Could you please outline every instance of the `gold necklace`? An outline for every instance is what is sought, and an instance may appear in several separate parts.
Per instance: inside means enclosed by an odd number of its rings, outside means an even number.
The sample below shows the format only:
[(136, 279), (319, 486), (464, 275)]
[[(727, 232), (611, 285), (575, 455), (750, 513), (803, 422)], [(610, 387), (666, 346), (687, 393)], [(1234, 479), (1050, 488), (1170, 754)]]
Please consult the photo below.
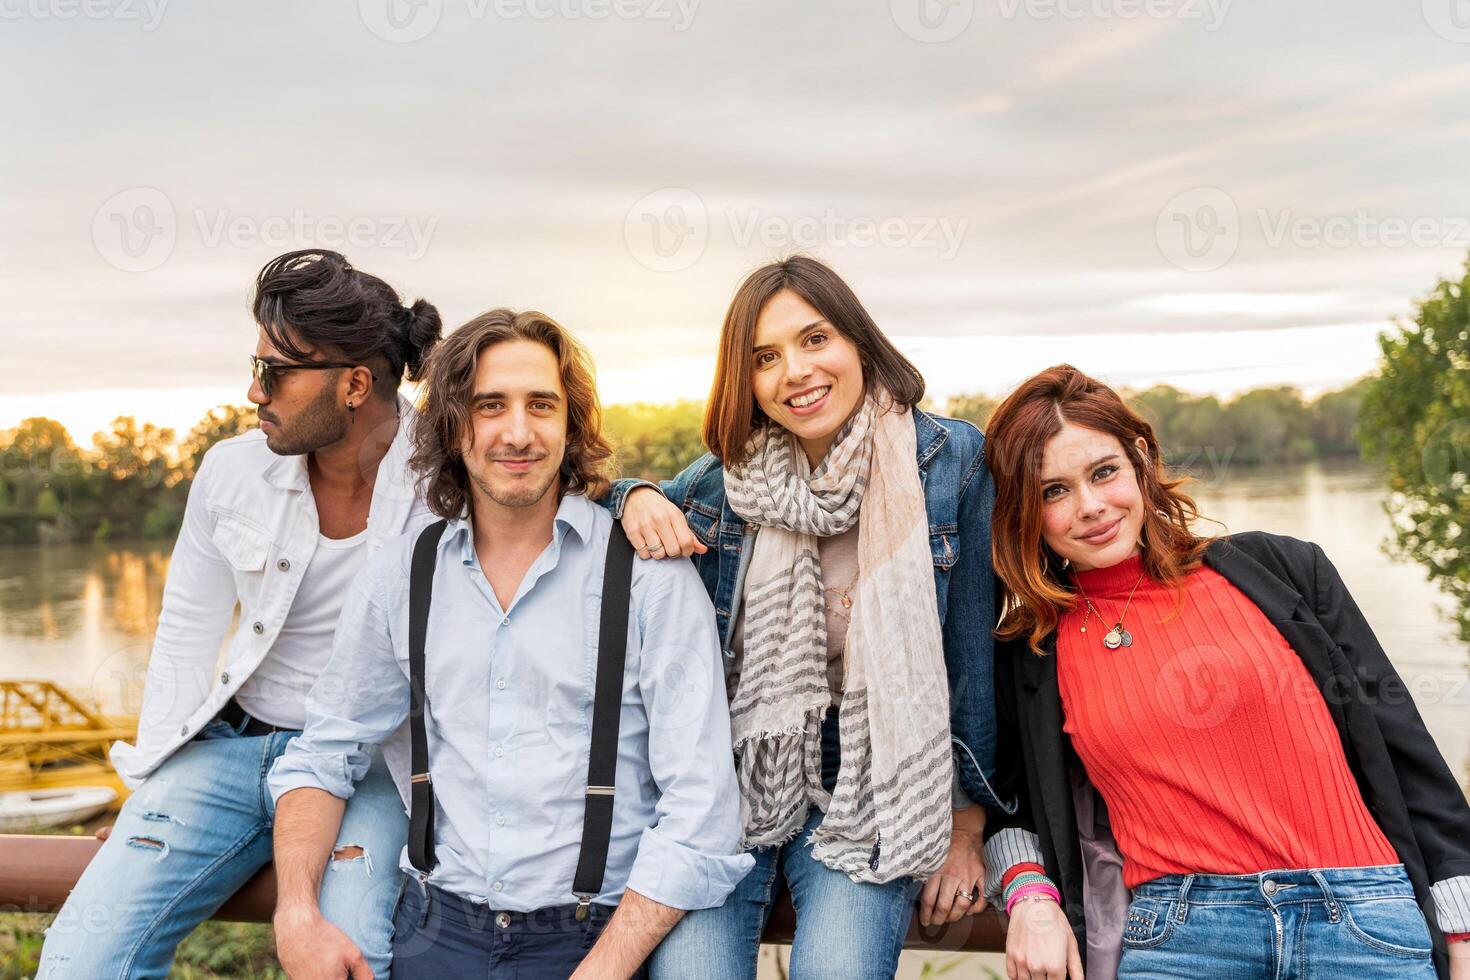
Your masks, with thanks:
[(855, 586), (859, 573), (855, 573), (852, 579), (845, 588), (840, 589), (836, 588), (823, 588), (824, 597), (827, 593), (834, 593), (838, 596), (843, 609), (850, 610), (853, 602), (850, 592)]
[[(1131, 647), (1133, 640), (1132, 634), (1123, 625), (1134, 594), (1146, 573), (1142, 570), (1138, 579), (1129, 594), (1122, 613), (1117, 621), (1105, 635), (1102, 642), (1109, 649), (1116, 649), (1120, 647)], [(1085, 633), (1088, 613), (1096, 615), (1100, 623), (1106, 624), (1106, 621), (1087, 595), (1078, 578), (1074, 574), (1074, 582), (1082, 595), (1086, 607), (1079, 632)]]

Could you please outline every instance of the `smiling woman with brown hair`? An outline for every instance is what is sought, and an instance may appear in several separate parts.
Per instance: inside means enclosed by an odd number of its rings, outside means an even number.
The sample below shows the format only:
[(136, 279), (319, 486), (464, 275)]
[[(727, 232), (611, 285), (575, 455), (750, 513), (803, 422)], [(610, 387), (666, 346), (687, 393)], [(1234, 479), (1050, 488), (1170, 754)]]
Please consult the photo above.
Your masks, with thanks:
[(660, 488), (623, 480), (609, 502), (644, 555), (692, 555), (715, 606), (723, 646), (747, 846), (757, 865), (721, 908), (696, 911), (679, 924), (650, 960), (653, 977), (754, 978), (761, 931), (783, 876), (797, 909), (791, 975), (851, 979), (893, 976), (916, 895), (923, 923), (952, 921), (981, 908), (983, 805), (999, 805), (989, 788), (994, 719), (990, 656), (993, 582), (989, 560), (990, 487), (980, 433), (969, 423), (932, 416), (918, 408), (924, 380), (879, 329), (845, 281), (816, 260), (798, 257), (757, 269), (737, 289), (722, 330), (718, 369), (704, 422), (709, 453)]
[(993, 835), (991, 851), (1009, 856), (1002, 880), (1011, 921), (1006, 955), (1011, 978), (1058, 978), (1082, 971), (1077, 942), (1088, 951), (1087, 977), (1262, 977), (1299, 975), (1383, 977), (1470, 978), (1470, 808), (1371, 629), (1320, 547), (1260, 531), (1207, 540), (1191, 529), (1198, 510), (1165, 467), (1153, 429), (1106, 386), (1064, 364), (1027, 379), (1002, 403), (989, 423), (989, 465), (997, 486), (993, 533), (996, 569), (1007, 591), (996, 662), (1002, 792), (1018, 791), (1022, 805)]

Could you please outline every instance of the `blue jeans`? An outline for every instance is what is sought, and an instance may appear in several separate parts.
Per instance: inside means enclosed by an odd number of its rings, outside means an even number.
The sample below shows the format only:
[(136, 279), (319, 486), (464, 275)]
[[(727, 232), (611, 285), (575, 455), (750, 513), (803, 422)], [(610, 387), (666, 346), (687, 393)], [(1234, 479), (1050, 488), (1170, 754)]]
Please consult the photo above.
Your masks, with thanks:
[[(274, 805), (266, 785), (266, 773), (295, 733), (283, 732), (247, 738), (222, 721), (214, 721), (164, 762), (125, 803), (108, 839), (90, 863), (47, 932), (37, 978), (153, 978), (168, 975), (178, 944), (272, 858)], [(398, 866), (408, 827), (402, 802), (379, 754), (347, 805), (338, 842), (363, 848), (362, 858), (330, 861), (319, 895), (323, 915), (356, 942), (378, 978), (389, 976), (392, 916), (403, 878)]]
[(844, 873), (830, 869), (813, 858), (808, 838), (823, 816), (814, 808), (802, 832), (787, 845), (753, 849), (756, 865), (721, 907), (692, 911), (679, 922), (649, 960), (651, 980), (752, 980), (756, 975), (760, 939), (771, 910), (779, 869), (789, 887), (798, 919), (790, 959), (790, 975), (797, 980), (863, 980), (893, 977), (921, 883), (910, 877), (881, 885), (854, 882)]
[(1244, 980), (1322, 977), (1383, 978), (1436, 980), (1429, 931), (1402, 865), (1361, 868), (1269, 871), (1253, 875), (1170, 875), (1144, 883), (1134, 891), (1124, 934), (1119, 980), (1158, 978)]
[[(483, 980), (564, 980), (571, 975), (594, 945), (615, 910), (608, 906), (592, 904), (584, 921), (575, 920), (575, 904), (528, 913), (496, 911), (439, 888), (408, 881), (395, 917), (393, 940), (393, 964), (395, 980), (443, 980), (470, 976)], [(640, 980), (645, 975), (640, 969), (633, 980)]]

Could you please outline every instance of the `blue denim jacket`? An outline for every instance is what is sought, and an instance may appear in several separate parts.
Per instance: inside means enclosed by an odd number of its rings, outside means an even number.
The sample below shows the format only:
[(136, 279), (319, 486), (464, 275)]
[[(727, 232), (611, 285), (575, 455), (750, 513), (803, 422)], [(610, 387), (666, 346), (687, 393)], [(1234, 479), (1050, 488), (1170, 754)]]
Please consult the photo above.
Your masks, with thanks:
[[(994, 579), (991, 561), (990, 525), (995, 485), (984, 463), (984, 436), (971, 422), (933, 416), (915, 407), (918, 467), (925, 499), (949, 686), (952, 742), (960, 788), (975, 802), (1010, 813), (1015, 803), (999, 801), (992, 790), (996, 729), (993, 681), (993, 630), (996, 620)], [(749, 525), (727, 504), (721, 463), (707, 453), (674, 478), (657, 485), (669, 500), (682, 509), (692, 530), (710, 550), (692, 558), (715, 606), (718, 628), (728, 665), (733, 658), (732, 635), (756, 527)], [(656, 486), (646, 481), (626, 479), (617, 481), (604, 503), (620, 519), (628, 492), (640, 486)]]

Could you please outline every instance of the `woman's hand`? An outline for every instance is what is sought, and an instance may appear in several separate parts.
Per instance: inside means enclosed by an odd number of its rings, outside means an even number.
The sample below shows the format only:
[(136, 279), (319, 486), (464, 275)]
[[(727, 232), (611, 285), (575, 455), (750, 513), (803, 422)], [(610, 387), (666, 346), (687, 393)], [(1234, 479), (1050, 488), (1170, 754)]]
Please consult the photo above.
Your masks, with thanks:
[(1021, 900), (1015, 904), (1009, 923), (1006, 944), (1006, 969), (1009, 980), (1084, 980), (1083, 969), (1075, 935), (1061, 908), (1049, 898)]
[(625, 500), (622, 524), (627, 537), (641, 558), (656, 558), (685, 557), (704, 553), (708, 550), (691, 529), (682, 511), (664, 497), (662, 493), (650, 487), (641, 486), (629, 492)]
[(1470, 980), (1470, 940), (1463, 940), (1449, 944), (1450, 976), (1452, 980)]
[[(983, 893), (986, 870), (984, 860), (983, 835), (985, 812), (983, 806), (973, 805), (967, 809), (953, 811), (951, 844), (944, 864), (925, 884), (919, 899), (919, 920), (924, 927), (953, 922), (982, 910), (987, 903)], [(977, 895), (973, 902), (966, 899), (969, 894)]]

